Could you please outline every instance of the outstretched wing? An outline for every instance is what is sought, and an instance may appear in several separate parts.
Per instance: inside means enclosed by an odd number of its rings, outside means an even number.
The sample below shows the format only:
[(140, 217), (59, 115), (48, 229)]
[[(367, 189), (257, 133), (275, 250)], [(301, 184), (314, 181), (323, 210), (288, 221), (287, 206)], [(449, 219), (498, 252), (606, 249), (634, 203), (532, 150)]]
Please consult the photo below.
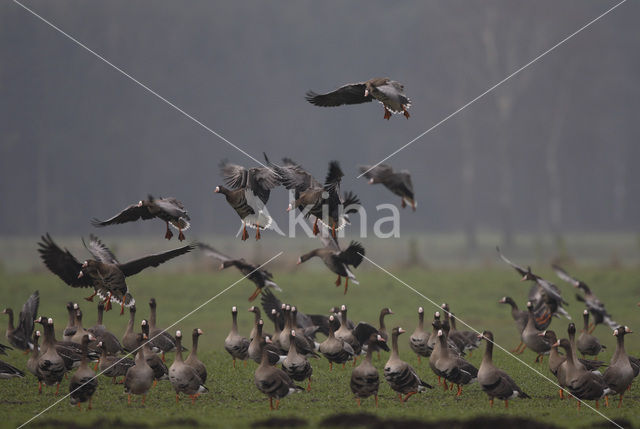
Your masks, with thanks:
[(92, 286), (89, 276), (78, 277), (82, 267), (81, 263), (66, 249), (64, 251), (57, 246), (48, 233), (40, 238), (42, 241), (38, 243), (39, 247), (38, 251), (45, 265), (55, 274), (67, 284), (73, 287), (88, 287)]
[(335, 190), (339, 193), (339, 187), (341, 179), (344, 175), (339, 165), (338, 161), (333, 160), (329, 164), (329, 168), (325, 180), (324, 189), (328, 191)]
[(198, 243), (198, 248), (203, 251), (206, 255), (212, 257), (221, 261), (222, 262), (228, 261), (232, 259), (228, 256), (218, 251), (212, 247), (206, 244), (202, 243)]
[(93, 226), (100, 227), (116, 224), (121, 224), (129, 222), (137, 221), (139, 219), (147, 220), (155, 217), (151, 214), (150, 214), (147, 207), (135, 205), (130, 205), (119, 213), (111, 218), (106, 220), (102, 221), (96, 218), (92, 218), (91, 222)]
[(148, 256), (119, 265), (120, 269), (125, 276), (135, 275), (146, 268), (151, 267), (156, 267), (165, 262), (171, 259), (189, 252), (197, 247), (193, 244), (191, 244), (186, 246), (162, 253)]
[(365, 250), (363, 246), (359, 243), (355, 241), (351, 241), (349, 247), (345, 250), (338, 254), (338, 258), (347, 265), (351, 265), (357, 268), (362, 261), (365, 254)]
[(231, 187), (235, 189), (239, 188), (246, 187), (248, 182), (248, 176), (249, 172), (245, 167), (235, 164), (230, 163), (226, 160), (222, 160), (219, 165), (221, 173), (223, 177), (226, 184)]
[(280, 312), (282, 303), (272, 292), (269, 288), (264, 288), (261, 295), (261, 300), (262, 306), (266, 315), (275, 323), (275, 318), (272, 312), (273, 308), (278, 312)]
[(105, 263), (114, 264), (118, 264), (117, 258), (113, 254), (107, 246), (101, 242), (98, 237), (97, 237), (90, 233), (88, 244), (82, 239), (83, 244), (88, 251), (93, 255), (95, 259)]
[(502, 253), (499, 247), (500, 246), (496, 246), (496, 249), (501, 259), (517, 271), (520, 275), (525, 276), (528, 272), (528, 271), (506, 258)]
[(36, 290), (28, 299), (23, 306), (19, 318), (19, 323), (16, 329), (23, 333), (25, 338), (29, 341), (31, 340), (31, 335), (33, 331), (34, 324), (34, 320), (37, 316), (39, 304), (39, 291)]
[(365, 165), (359, 167), (360, 172), (363, 173), (366, 178), (371, 179), (375, 179), (381, 181), (387, 178), (393, 174), (393, 168), (387, 164), (380, 164), (375, 166), (369, 166)]
[(366, 88), (364, 83), (357, 83), (355, 84), (347, 84), (331, 92), (323, 94), (318, 94), (312, 91), (308, 91), (306, 94), (305, 99), (312, 104), (323, 107), (333, 107), (343, 105), (359, 104), (372, 101), (373, 97), (369, 94), (365, 97), (365, 90)]
[(560, 279), (569, 283), (575, 286), (579, 285), (580, 281), (572, 277), (563, 269), (559, 266), (555, 264), (552, 264), (552, 267), (556, 274)]

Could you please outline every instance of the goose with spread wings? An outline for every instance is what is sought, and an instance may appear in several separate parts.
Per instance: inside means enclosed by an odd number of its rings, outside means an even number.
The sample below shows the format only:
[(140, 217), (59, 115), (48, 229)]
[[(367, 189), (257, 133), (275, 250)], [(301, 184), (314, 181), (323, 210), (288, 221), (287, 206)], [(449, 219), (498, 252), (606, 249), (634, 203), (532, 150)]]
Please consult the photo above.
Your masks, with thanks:
[(225, 182), (231, 189), (221, 186), (215, 187), (215, 192), (224, 195), (228, 203), (236, 212), (243, 222), (242, 237), (243, 242), (249, 237), (246, 227), (256, 228), (256, 240), (261, 239), (260, 230), (269, 228), (273, 220), (265, 206), (270, 196), (270, 191), (281, 183), (274, 168), (263, 167), (246, 168), (223, 160), (220, 164), (220, 170)]
[(401, 198), (401, 205), (403, 209), (409, 204), (415, 212), (417, 204), (415, 200), (413, 187), (410, 173), (406, 169), (399, 172), (394, 172), (392, 167), (386, 163), (372, 166), (361, 166), (360, 171), (365, 177), (369, 179), (369, 184), (382, 184), (393, 193)]
[(173, 197), (163, 198), (155, 198), (149, 194), (148, 199), (139, 201), (137, 204), (128, 206), (119, 213), (109, 219), (102, 221), (96, 218), (91, 219), (92, 225), (99, 227), (136, 221), (140, 219), (145, 220), (156, 218), (163, 220), (166, 224), (166, 229), (165, 238), (168, 240), (172, 238), (173, 234), (169, 228), (169, 224), (180, 232), (178, 238), (182, 242), (185, 238), (183, 231), (190, 227), (190, 218), (182, 203)]
[(299, 165), (290, 159), (284, 157), (282, 165), (276, 165), (270, 162), (265, 153), (266, 162), (277, 172), (281, 183), (287, 190), (293, 190), (295, 201), (289, 204), (287, 211), (297, 208), (308, 217), (315, 216), (313, 228), (314, 235), (319, 234), (318, 222), (324, 225), (331, 231), (332, 235), (336, 238), (336, 232), (342, 229), (349, 223), (348, 214), (356, 212), (360, 201), (355, 194), (348, 192), (343, 196), (340, 191), (341, 180), (344, 175), (337, 161), (331, 161), (324, 184), (321, 183)]
[(136, 274), (148, 267), (155, 267), (171, 259), (189, 252), (194, 249), (195, 245), (189, 245), (166, 252), (143, 257), (126, 263), (120, 263), (109, 249), (95, 236), (91, 234), (88, 244), (83, 240), (84, 246), (95, 259), (88, 259), (81, 263), (66, 249), (62, 250), (53, 240), (50, 235), (42, 236), (38, 251), (44, 263), (50, 270), (71, 287), (94, 287), (94, 293), (85, 299), (91, 302), (96, 295), (105, 300), (105, 312), (110, 310), (112, 300), (121, 305), (121, 315), (124, 311), (124, 307), (131, 307), (136, 302), (128, 290), (125, 278)]
[(273, 275), (268, 271), (263, 269), (259, 269), (258, 266), (246, 262), (243, 258), (237, 259), (232, 258), (218, 251), (212, 247), (203, 243), (199, 243), (198, 246), (208, 256), (215, 258), (221, 262), (220, 269), (224, 269), (232, 266), (235, 267), (244, 275), (256, 285), (256, 289), (253, 294), (249, 297), (248, 301), (253, 301), (262, 291), (266, 287), (270, 287), (279, 291), (283, 291), (273, 280)]
[(388, 78), (373, 78), (363, 82), (347, 84), (331, 92), (323, 94), (319, 94), (312, 91), (308, 91), (305, 98), (308, 102), (314, 105), (324, 107), (332, 107), (344, 105), (360, 104), (376, 100), (383, 104), (384, 110), (384, 119), (390, 120), (392, 113), (402, 113), (408, 120), (410, 116), (408, 110), (411, 106), (411, 102), (404, 92), (404, 85), (401, 84)]
[(341, 286), (341, 277), (345, 277), (345, 283), (344, 294), (347, 293), (349, 278), (354, 284), (359, 284), (354, 274), (350, 271), (349, 266), (356, 268), (360, 265), (364, 257), (365, 251), (364, 247), (358, 242), (352, 241), (349, 246), (345, 250), (341, 250), (336, 239), (329, 237), (321, 237), (324, 247), (315, 249), (299, 257), (297, 264), (301, 264), (314, 257), (320, 257), (328, 268), (337, 275), (336, 286)]

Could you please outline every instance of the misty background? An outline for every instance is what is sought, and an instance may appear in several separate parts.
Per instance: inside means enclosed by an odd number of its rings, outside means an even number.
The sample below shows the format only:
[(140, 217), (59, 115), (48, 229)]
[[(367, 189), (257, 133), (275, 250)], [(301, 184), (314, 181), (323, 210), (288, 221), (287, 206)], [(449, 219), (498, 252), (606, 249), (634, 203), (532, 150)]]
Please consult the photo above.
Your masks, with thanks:
[[(28, 1), (24, 4), (260, 161), (264, 151), (275, 161), (288, 155), (323, 181), (329, 160), (338, 159), (345, 173), (342, 189), (356, 192), (368, 213), (371, 232), (378, 203), (401, 203), (398, 197), (357, 177), (357, 165), (376, 163), (615, 4), (608, 1), (377, 1), (181, 2), (159, 1)], [(396, 169), (408, 169), (412, 175), (419, 211), (401, 210), (402, 240), (427, 234), (455, 236), (459, 246), (473, 253), (484, 233), (488, 243), (513, 247), (517, 234), (551, 237), (557, 243), (567, 236), (616, 235), (638, 254), (640, 207), (640, 144), (640, 84), (639, 3), (627, 2), (386, 162)], [(176, 246), (175, 242), (161, 244), (164, 226), (159, 220), (95, 230), (89, 223), (90, 217), (107, 218), (148, 195), (176, 197), (184, 203), (193, 221), (187, 238), (219, 237), (237, 246), (238, 216), (213, 189), (222, 182), (217, 165), (223, 159), (249, 167), (257, 164), (17, 5), (4, 1), (0, 6), (0, 230), (5, 256), (14, 250), (11, 240), (42, 235), (67, 236), (64, 246), (80, 245), (79, 236), (94, 232), (101, 236), (153, 237), (160, 246)], [(305, 91), (327, 92), (343, 84), (385, 75), (403, 83), (413, 103), (409, 120), (397, 115), (385, 122), (379, 103), (333, 108), (318, 108), (304, 101)], [(273, 192), (268, 207), (280, 225), (286, 225), (287, 194), (282, 187)], [(277, 237), (268, 231), (259, 246), (244, 246), (261, 249)], [(350, 232), (356, 234), (360, 228), (356, 221)], [(603, 244), (595, 238), (589, 246)]]

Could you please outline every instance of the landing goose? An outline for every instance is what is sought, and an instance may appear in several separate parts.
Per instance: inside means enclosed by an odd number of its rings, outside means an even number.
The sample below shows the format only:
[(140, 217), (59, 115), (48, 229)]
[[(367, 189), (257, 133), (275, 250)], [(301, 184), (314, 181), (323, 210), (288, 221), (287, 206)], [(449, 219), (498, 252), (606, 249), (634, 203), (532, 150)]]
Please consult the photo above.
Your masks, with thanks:
[(207, 378), (207, 371), (205, 366), (202, 361), (198, 359), (197, 352), (199, 336), (203, 334), (202, 330), (198, 328), (195, 328), (192, 333), (192, 348), (188, 356), (184, 362), (195, 370), (198, 375), (203, 383), (205, 383)]
[(39, 304), (39, 292), (35, 291), (28, 299), (23, 306), (18, 317), (18, 326), (14, 328), (14, 316), (12, 308), (7, 308), (2, 312), (9, 317), (6, 336), (10, 344), (17, 349), (27, 351), (33, 348), (33, 343), (31, 342), (34, 325), (34, 320), (36, 316)]
[[(269, 358), (270, 351), (267, 347), (263, 347), (261, 362), (255, 371), (254, 376), (254, 383), (258, 389), (260, 391), (269, 397), (270, 401), (270, 409), (274, 410), (273, 399), (276, 399), (275, 409), (279, 409), (279, 400), (292, 393), (302, 391), (305, 389), (296, 385), (286, 372), (272, 365)], [(271, 341), (269, 337), (265, 337), (265, 343), (269, 344)]]
[(178, 330), (175, 337), (176, 341), (176, 354), (175, 359), (169, 369), (169, 379), (176, 393), (176, 402), (179, 402), (179, 398), (180, 392), (190, 396), (193, 404), (199, 394), (207, 393), (208, 389), (204, 385), (202, 380), (194, 368), (186, 364), (183, 360), (181, 343), (182, 339), (182, 332)]
[(250, 343), (249, 340), (239, 334), (237, 326), (237, 306), (232, 306), (232, 326), (230, 331), (225, 340), (224, 346), (226, 351), (233, 357), (233, 367), (236, 368), (236, 358), (245, 361), (245, 366), (248, 355), (248, 348)]
[(342, 251), (338, 246), (337, 241), (333, 240), (322, 240), (326, 243), (325, 247), (315, 249), (299, 257), (297, 264), (299, 265), (316, 256), (322, 259), (327, 268), (339, 276), (335, 282), (336, 286), (341, 286), (341, 277), (345, 278), (344, 294), (347, 294), (348, 284), (350, 279), (354, 284), (359, 284), (355, 276), (349, 269), (350, 266), (357, 268), (362, 261), (365, 253), (364, 247), (359, 243), (355, 241), (351, 241), (349, 247)]
[(180, 232), (178, 238), (182, 242), (185, 238), (183, 231), (190, 227), (190, 218), (182, 203), (173, 197), (162, 198), (158, 198), (148, 195), (148, 199), (140, 201), (136, 204), (128, 206), (119, 213), (109, 219), (102, 221), (93, 217), (91, 221), (92, 225), (96, 227), (103, 227), (108, 225), (121, 224), (129, 222), (133, 222), (141, 219), (146, 220), (158, 218), (166, 222), (166, 230), (165, 237), (168, 241), (172, 238), (173, 234), (169, 228), (169, 224)]
[(598, 339), (594, 336), (589, 333), (589, 312), (586, 308), (583, 313), (584, 326), (577, 340), (577, 348), (580, 353), (584, 356), (593, 356), (597, 359), (598, 354), (603, 350), (606, 349), (606, 346), (602, 345)]
[(409, 204), (415, 212), (417, 204), (415, 200), (413, 187), (410, 173), (406, 169), (399, 172), (394, 172), (391, 166), (387, 164), (379, 164), (374, 166), (367, 165), (359, 167), (360, 172), (368, 179), (369, 184), (376, 184), (381, 183), (394, 194), (401, 198), (401, 207), (404, 208)]
[(342, 86), (331, 92), (323, 94), (318, 94), (312, 91), (307, 92), (305, 98), (308, 102), (314, 105), (324, 107), (331, 107), (343, 105), (360, 104), (377, 100), (384, 106), (384, 119), (390, 119), (392, 113), (401, 113), (408, 119), (410, 116), (408, 110), (411, 105), (411, 102), (404, 92), (404, 86), (398, 82), (387, 78), (373, 78), (363, 82), (348, 84)]
[(376, 409), (378, 405), (379, 373), (372, 363), (372, 352), (386, 342), (384, 338), (378, 333), (373, 333), (368, 340), (364, 342), (367, 349), (366, 357), (358, 366), (354, 368), (351, 375), (350, 386), (352, 392), (355, 396), (359, 407), (361, 404), (361, 400), (374, 395), (375, 399)]
[(420, 379), (415, 370), (407, 363), (400, 359), (398, 348), (398, 336), (407, 331), (399, 327), (395, 327), (392, 331), (392, 350), (389, 358), (384, 367), (384, 375), (385, 379), (393, 390), (397, 393), (399, 398), (404, 403), (414, 394), (424, 391), (428, 388), (434, 387)]
[[(626, 326), (619, 326), (612, 334), (617, 337), (617, 344), (616, 349), (609, 366), (605, 371), (603, 377), (608, 386), (611, 390), (610, 394), (619, 394), (619, 399), (618, 408), (620, 408), (622, 403), (624, 393), (631, 384), (634, 378), (634, 372), (625, 349), (624, 342), (624, 336), (633, 332)], [(608, 398), (605, 400), (608, 402)]]
[(329, 334), (326, 340), (319, 345), (319, 351), (330, 363), (330, 370), (332, 370), (333, 364), (334, 362), (338, 364), (343, 364), (354, 358), (355, 353), (351, 345), (344, 341), (335, 337), (335, 332), (340, 324), (332, 314), (329, 318), (330, 327)]
[[(128, 403), (131, 404), (131, 397), (133, 394), (138, 395), (142, 395), (142, 404), (144, 404), (146, 395), (154, 381), (154, 371), (147, 363), (145, 347), (140, 347), (135, 357), (135, 365), (127, 370), (124, 382), (124, 390), (128, 395)], [(148, 339), (145, 334), (137, 334), (139, 344), (141, 344)]]
[(92, 409), (92, 397), (96, 390), (98, 385), (98, 380), (95, 373), (88, 365), (88, 350), (89, 342), (96, 340), (90, 333), (84, 335), (81, 341), (82, 351), (82, 359), (79, 367), (70, 378), (69, 389), (69, 399), (71, 405), (77, 405), (81, 410), (81, 404), (88, 401), (88, 409)]
[(505, 408), (508, 408), (508, 400), (518, 397), (530, 400), (530, 396), (525, 393), (518, 387), (513, 379), (505, 372), (494, 365), (492, 359), (494, 339), (492, 332), (486, 330), (478, 337), (486, 340), (486, 349), (477, 375), (478, 381), (482, 389), (490, 397), (490, 405), (493, 406), (494, 397), (505, 401)]

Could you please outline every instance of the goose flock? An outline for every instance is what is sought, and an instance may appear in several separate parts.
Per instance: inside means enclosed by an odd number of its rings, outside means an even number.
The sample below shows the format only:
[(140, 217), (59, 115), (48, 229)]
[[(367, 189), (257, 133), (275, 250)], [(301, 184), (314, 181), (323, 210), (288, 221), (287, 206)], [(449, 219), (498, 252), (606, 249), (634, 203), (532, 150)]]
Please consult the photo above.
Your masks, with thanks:
[[(298, 306), (282, 302), (273, 292), (282, 290), (270, 272), (242, 258), (232, 257), (207, 244), (197, 242), (122, 263), (95, 234), (81, 242), (92, 257), (83, 261), (60, 247), (47, 232), (38, 244), (38, 251), (45, 266), (71, 288), (93, 288), (93, 293), (84, 299), (90, 302), (98, 295), (96, 324), (88, 329), (83, 326), (83, 313), (78, 302), (67, 302), (67, 321), (61, 342), (56, 337), (53, 317), (38, 314), (39, 294), (36, 290), (25, 303), (16, 320), (10, 307), (2, 312), (8, 316), (6, 336), (10, 346), (0, 344), (0, 354), (15, 349), (27, 353), (26, 369), (36, 380), (39, 395), (43, 385), (56, 387), (57, 396), (62, 379), (69, 373), (69, 400), (72, 405), (92, 407), (92, 398), (101, 379), (111, 379), (111, 384), (122, 384), (130, 404), (134, 395), (140, 395), (142, 404), (157, 382), (170, 382), (178, 402), (186, 394), (194, 404), (199, 396), (207, 393), (207, 367), (198, 357), (198, 340), (204, 331), (193, 327), (191, 349), (184, 348), (183, 331), (179, 329), (172, 334), (158, 326), (158, 300), (150, 298), (148, 318), (136, 323), (136, 304), (125, 279), (196, 250), (218, 261), (221, 270), (233, 266), (256, 286), (248, 301), (259, 299), (263, 308), (253, 305), (247, 310), (254, 314), (253, 328), (245, 337), (238, 328), (239, 306), (232, 306), (230, 330), (223, 345), (234, 366), (254, 361), (254, 386), (269, 399), (270, 409), (279, 409), (281, 399), (298, 392), (312, 393), (312, 379), (319, 365), (351, 367), (349, 387), (358, 405), (371, 396), (377, 408), (381, 376), (373, 361), (374, 352), (382, 360), (381, 352), (389, 353), (381, 375), (401, 402), (434, 389), (426, 377), (436, 377), (443, 391), (455, 390), (456, 397), (476, 385), (488, 396), (491, 407), (497, 398), (508, 408), (509, 400), (535, 398), (535, 392), (524, 393), (517, 381), (493, 362), (494, 338), (493, 332), (457, 330), (455, 315), (446, 302), (434, 313), (430, 328), (425, 327), (425, 308), (418, 307), (416, 327), (401, 348), (401, 336), (408, 331), (397, 325), (388, 331), (386, 322), (396, 314), (387, 307), (380, 309), (378, 324), (350, 321), (347, 305), (332, 308), (325, 314), (305, 314)], [(547, 354), (549, 371), (556, 377), (562, 399), (566, 394), (581, 401), (602, 400), (608, 405), (608, 396), (619, 395), (618, 407), (640, 369), (640, 360), (625, 353), (624, 338), (632, 329), (614, 321), (603, 303), (584, 282), (577, 280), (556, 264), (552, 267), (560, 279), (581, 290), (576, 299), (585, 304), (582, 329), (576, 341), (577, 328), (573, 322), (568, 322), (566, 339), (549, 329), (554, 318), (572, 319), (565, 307), (569, 305), (558, 286), (509, 260), (498, 247), (499, 258), (515, 270), (523, 281), (532, 283), (523, 311), (509, 295), (497, 302), (509, 305), (521, 343), (512, 351), (520, 355), (528, 349), (535, 354), (535, 363), (542, 365)], [(317, 256), (336, 277), (335, 286), (359, 284), (353, 271), (363, 262), (365, 247), (353, 240), (345, 247), (340, 246), (337, 233), (349, 226), (349, 214), (358, 210), (359, 198), (352, 192), (341, 192), (343, 172), (338, 161), (330, 161), (323, 183), (289, 157), (276, 164), (264, 154), (265, 166), (248, 168), (222, 160), (219, 167), (224, 184), (215, 187), (242, 221), (241, 240), (249, 239), (247, 227), (255, 229), (255, 240), (274, 224), (267, 207), (271, 192), (281, 186), (294, 195), (286, 211), (298, 210), (310, 223), (311, 231), (322, 240), (322, 245), (299, 256), (298, 265)], [(377, 101), (383, 104), (385, 120), (398, 112), (408, 119), (410, 103), (401, 84), (386, 78), (378, 78), (359, 83), (345, 85), (328, 94), (307, 93), (307, 101), (317, 106), (338, 106)], [(103, 227), (156, 218), (166, 222), (165, 239), (172, 239), (171, 227), (178, 231), (178, 241), (186, 240), (184, 232), (192, 226), (186, 207), (175, 198), (149, 197), (129, 206), (107, 220), (91, 219), (92, 226)], [(415, 212), (417, 204), (409, 171), (396, 171), (388, 164), (358, 167), (370, 184), (382, 184)], [(112, 301), (120, 305), (121, 316), (128, 307), (129, 320), (122, 336), (109, 331), (103, 317), (110, 310)], [(611, 328), (618, 344), (609, 363), (597, 359), (605, 348), (593, 333), (598, 324)], [(0, 378), (26, 377), (22, 370), (0, 360)], [(485, 342), (481, 364), (477, 368), (467, 358)], [(408, 353), (415, 353), (420, 367), (416, 369), (405, 360)], [(265, 333), (267, 317), (273, 325), (272, 333)], [(166, 354), (174, 353), (174, 361), (167, 367)], [(426, 358), (431, 374), (421, 363)]]

